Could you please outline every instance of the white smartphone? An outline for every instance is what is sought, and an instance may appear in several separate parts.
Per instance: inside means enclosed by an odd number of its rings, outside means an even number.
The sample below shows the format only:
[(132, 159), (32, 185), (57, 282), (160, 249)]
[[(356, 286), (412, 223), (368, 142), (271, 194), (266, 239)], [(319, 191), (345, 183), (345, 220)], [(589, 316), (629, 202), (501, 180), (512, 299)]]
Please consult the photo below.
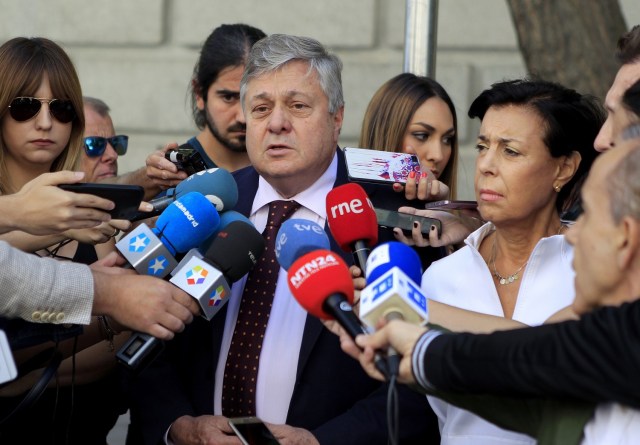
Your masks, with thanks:
[(405, 183), (410, 172), (415, 172), (418, 179), (421, 173), (419, 162), (416, 156), (411, 154), (366, 149), (350, 147), (345, 147), (344, 151), (347, 169), (348, 177), (350, 181), (361, 182), (367, 182), (388, 184), (399, 183)]
[(229, 425), (244, 445), (279, 445), (279, 443), (264, 423), (258, 417), (241, 417), (239, 418), (229, 418)]
[(474, 210), (477, 209), (477, 201), (453, 200), (443, 200), (441, 201), (427, 202), (424, 207), (425, 209), (434, 210), (453, 210), (470, 209)]

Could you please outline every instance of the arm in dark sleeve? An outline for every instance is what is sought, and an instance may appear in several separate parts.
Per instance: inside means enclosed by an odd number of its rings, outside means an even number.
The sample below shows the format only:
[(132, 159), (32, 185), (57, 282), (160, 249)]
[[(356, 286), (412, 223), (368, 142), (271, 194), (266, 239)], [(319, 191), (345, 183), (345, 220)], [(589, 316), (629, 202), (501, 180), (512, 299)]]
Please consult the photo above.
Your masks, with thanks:
[(432, 340), (423, 357), (426, 380), (437, 389), (452, 391), (483, 392), (569, 397), (596, 402), (613, 401), (640, 408), (640, 300), (617, 307), (603, 308), (584, 316), (579, 320), (483, 335), (461, 334), (443, 334)]
[[(171, 341), (166, 343), (164, 351), (141, 372), (128, 374), (125, 380), (128, 388), (131, 421), (129, 426), (127, 443), (154, 445), (164, 442), (164, 435), (177, 419), (185, 415), (196, 416), (201, 414), (194, 405), (193, 388), (202, 383), (200, 374), (212, 368), (194, 364), (200, 359), (206, 356), (196, 347), (202, 343), (206, 343), (210, 332), (203, 319), (197, 318), (180, 334)], [(211, 402), (211, 415), (213, 409), (212, 392), (207, 395)]]

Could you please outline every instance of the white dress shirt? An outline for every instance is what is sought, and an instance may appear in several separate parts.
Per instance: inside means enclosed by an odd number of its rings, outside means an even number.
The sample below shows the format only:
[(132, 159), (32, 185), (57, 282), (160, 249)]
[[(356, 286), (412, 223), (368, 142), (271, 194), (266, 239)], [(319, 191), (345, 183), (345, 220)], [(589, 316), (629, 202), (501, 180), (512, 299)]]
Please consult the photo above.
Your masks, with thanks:
[[(491, 272), (478, 250), (482, 240), (494, 230), (493, 224), (487, 223), (470, 235), (465, 241), (466, 246), (445, 258), (433, 263), (423, 275), (422, 288), (427, 298), (465, 309), (497, 316), (504, 316)], [(532, 252), (521, 278), (513, 319), (531, 326), (542, 324), (549, 316), (572, 303), (575, 294), (574, 285), (574, 273), (572, 266), (573, 250), (562, 234), (540, 239)], [(433, 397), (427, 397), (439, 419), (442, 445), (519, 445), (536, 443), (533, 439), (525, 435), (503, 430), (465, 410), (456, 407)]]
[[(271, 311), (261, 351), (256, 390), (256, 415), (264, 421), (279, 424), (285, 424), (295, 383), (300, 349), (307, 313), (297, 302), (289, 290), (286, 271), (281, 268)], [(323, 175), (308, 189), (290, 198), (301, 204), (301, 208), (295, 212), (292, 218), (301, 218), (313, 221), (324, 227), (326, 219), (326, 196), (335, 183), (337, 168), (337, 154)], [(214, 414), (222, 415), (221, 400), (225, 365), (246, 280), (246, 276), (233, 285), (227, 309), (226, 320), (215, 377), (214, 398)], [(267, 181), (260, 177), (258, 189), (253, 202), (250, 218), (260, 233), (266, 228), (269, 202), (283, 199)]]

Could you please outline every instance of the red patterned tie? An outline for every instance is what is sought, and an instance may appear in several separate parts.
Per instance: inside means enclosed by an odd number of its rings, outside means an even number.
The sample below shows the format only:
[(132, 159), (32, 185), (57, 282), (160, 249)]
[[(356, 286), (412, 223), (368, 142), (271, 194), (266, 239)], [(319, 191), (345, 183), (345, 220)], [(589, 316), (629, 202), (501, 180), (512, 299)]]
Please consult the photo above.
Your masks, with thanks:
[(235, 328), (229, 350), (225, 367), (222, 395), (222, 410), (224, 415), (228, 417), (256, 416), (255, 394), (260, 354), (264, 335), (269, 318), (280, 268), (275, 255), (275, 239), (281, 224), (301, 207), (296, 201), (274, 201), (270, 203), (267, 225), (263, 233), (266, 245), (264, 253), (248, 276), (243, 293)]

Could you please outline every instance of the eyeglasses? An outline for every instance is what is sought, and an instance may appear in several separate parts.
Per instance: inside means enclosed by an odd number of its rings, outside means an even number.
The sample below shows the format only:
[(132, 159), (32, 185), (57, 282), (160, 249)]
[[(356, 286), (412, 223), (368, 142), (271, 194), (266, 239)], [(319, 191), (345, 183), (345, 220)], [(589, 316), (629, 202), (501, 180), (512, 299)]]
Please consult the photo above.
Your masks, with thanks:
[(86, 154), (90, 157), (99, 157), (105, 152), (108, 142), (112, 146), (118, 155), (122, 155), (126, 154), (128, 143), (128, 135), (118, 135), (108, 138), (97, 136), (84, 137), (84, 146)]
[(50, 114), (57, 120), (62, 123), (68, 123), (74, 120), (76, 113), (71, 100), (51, 99), (47, 99), (31, 97), (18, 97), (13, 99), (9, 107), (11, 117), (16, 121), (21, 122), (29, 120), (35, 117), (40, 111), (42, 107), (42, 103), (47, 103), (49, 108)]

